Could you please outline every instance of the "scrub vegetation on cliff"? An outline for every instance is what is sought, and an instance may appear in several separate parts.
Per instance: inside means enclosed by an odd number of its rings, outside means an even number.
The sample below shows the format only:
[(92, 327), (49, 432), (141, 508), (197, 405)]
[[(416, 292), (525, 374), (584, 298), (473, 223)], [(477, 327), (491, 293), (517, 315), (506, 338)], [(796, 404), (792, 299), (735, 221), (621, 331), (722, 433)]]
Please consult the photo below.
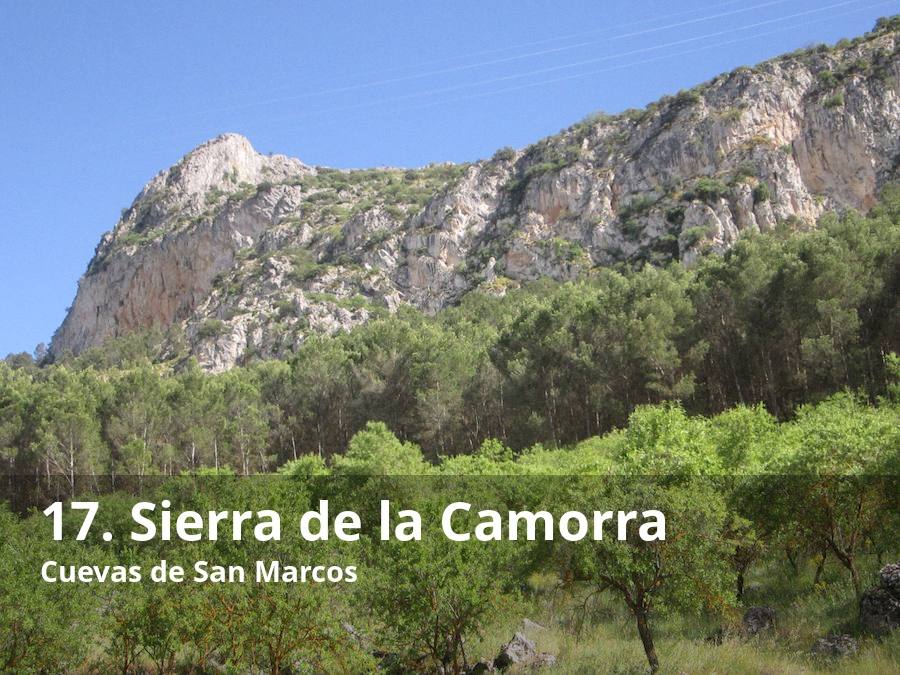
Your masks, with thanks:
[[(675, 259), (692, 266), (706, 251), (726, 252), (746, 233), (809, 229), (828, 211), (869, 210), (900, 167), (900, 65), (896, 19), (883, 19), (869, 34), (831, 46), (818, 46), (725, 74), (640, 110), (614, 115), (595, 114), (522, 150), (503, 148), (488, 159), (462, 165), (436, 164), (417, 169), (377, 168), (351, 171), (308, 166), (287, 156), (258, 154), (244, 137), (228, 133), (202, 145), (150, 181), (99, 245), (68, 315), (51, 342), (51, 356), (60, 359), (138, 330), (174, 329), (170, 352), (187, 349), (205, 370), (219, 372), (256, 358), (287, 358), (311, 337), (345, 331), (406, 306), (431, 314), (456, 306), (473, 290), (502, 295), (538, 279), (574, 281), (615, 265), (664, 267)], [(220, 331), (203, 330), (210, 320), (222, 322)]]

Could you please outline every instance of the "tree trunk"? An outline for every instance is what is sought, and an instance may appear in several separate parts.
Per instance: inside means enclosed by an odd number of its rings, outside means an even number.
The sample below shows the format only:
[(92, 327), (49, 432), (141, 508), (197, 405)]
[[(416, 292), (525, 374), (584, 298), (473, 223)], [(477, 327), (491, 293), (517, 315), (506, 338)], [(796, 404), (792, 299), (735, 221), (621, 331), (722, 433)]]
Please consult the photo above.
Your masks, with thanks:
[(656, 673), (659, 669), (659, 661), (653, 643), (650, 627), (647, 619), (646, 610), (638, 609), (635, 613), (636, 622), (641, 641), (650, 666), (651, 672)]
[(795, 575), (799, 573), (798, 564), (797, 566), (796, 554), (790, 546), (785, 546), (785, 554), (788, 561)]
[(820, 553), (820, 557), (816, 569), (814, 578), (813, 587), (818, 586), (822, 576), (827, 557), (827, 548), (823, 548)]
[(842, 550), (836, 545), (834, 541), (830, 541), (829, 543), (832, 550), (841, 563), (847, 568), (850, 573), (852, 583), (856, 596), (859, 597), (862, 593), (862, 583), (856, 563), (854, 550)]

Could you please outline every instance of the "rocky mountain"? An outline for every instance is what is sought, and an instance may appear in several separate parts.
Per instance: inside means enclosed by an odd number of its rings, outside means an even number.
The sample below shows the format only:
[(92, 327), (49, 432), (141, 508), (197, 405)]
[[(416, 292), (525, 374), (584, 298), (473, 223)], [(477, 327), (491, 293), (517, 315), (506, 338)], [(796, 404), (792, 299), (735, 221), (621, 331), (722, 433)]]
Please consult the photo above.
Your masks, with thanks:
[(870, 207), (882, 185), (896, 177), (900, 160), (900, 21), (891, 18), (857, 40), (802, 50), (753, 67), (741, 68), (646, 107), (613, 116), (596, 115), (522, 150), (501, 149), (490, 159), (462, 165), (436, 164), (417, 169), (339, 170), (309, 166), (288, 157), (259, 155), (242, 135), (224, 134), (202, 145), (150, 181), (99, 244), (67, 316), (52, 340), (51, 354), (78, 353), (136, 329), (173, 328), (205, 368), (219, 372), (252, 357), (286, 355), (311, 333), (343, 330), (406, 304), (435, 313), (475, 289), (501, 294), (514, 285), (546, 275), (562, 281), (619, 261), (661, 263), (677, 258), (689, 264), (704, 251), (725, 251), (744, 230), (811, 227), (825, 210)]

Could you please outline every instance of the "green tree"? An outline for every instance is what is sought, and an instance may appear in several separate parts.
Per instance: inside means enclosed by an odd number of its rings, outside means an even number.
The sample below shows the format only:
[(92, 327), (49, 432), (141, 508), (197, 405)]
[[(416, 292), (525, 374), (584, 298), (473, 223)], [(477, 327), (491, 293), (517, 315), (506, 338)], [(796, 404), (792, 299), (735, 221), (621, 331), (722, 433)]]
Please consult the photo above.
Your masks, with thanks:
[(810, 539), (828, 547), (850, 574), (851, 582), (858, 595), (863, 590), (857, 559), (867, 543), (889, 534), (883, 527), (885, 518), (896, 518), (896, 480), (892, 478), (900, 451), (900, 416), (894, 407), (869, 408), (850, 394), (839, 394), (815, 406), (804, 406), (798, 412), (797, 420), (786, 429), (782, 439), (783, 445), (770, 463), (769, 470), (788, 476), (789, 489), (781, 492), (782, 500), (770, 502), (767, 512), (794, 524)]
[(341, 475), (374, 476), (405, 475), (420, 475), (428, 472), (420, 450), (416, 445), (402, 442), (391, 432), (383, 422), (368, 422), (364, 429), (354, 435), (348, 446), (345, 454), (336, 458), (334, 464), (335, 473)]
[(725, 507), (720, 495), (705, 482), (699, 480), (664, 487), (659, 480), (638, 478), (602, 485), (597, 480), (581, 481), (574, 499), (588, 512), (597, 504), (604, 504), (604, 508), (641, 512), (647, 509), (657, 509), (666, 515), (666, 540), (645, 542), (639, 538), (637, 526), (632, 523), (625, 541), (619, 541), (607, 531), (601, 540), (587, 540), (577, 543), (562, 543), (560, 547), (575, 549), (566, 556), (573, 560), (579, 576), (591, 581), (594, 593), (611, 593), (621, 601), (632, 615), (651, 671), (656, 672), (660, 666), (653, 635), (652, 618), (658, 613), (677, 610), (685, 613), (723, 609), (730, 600), (731, 577), (728, 562), (732, 547), (721, 535), (725, 519)]
[(80, 474), (96, 475), (106, 454), (101, 437), (98, 410), (100, 403), (98, 388), (88, 372), (73, 372), (63, 366), (54, 368), (49, 373), (49, 377), (40, 384), (36, 393), (36, 403), (40, 413), (35, 432), (33, 447), (42, 459), (48, 480), (51, 474), (62, 475), (67, 482), (69, 495), (74, 495), (76, 488), (76, 477)]

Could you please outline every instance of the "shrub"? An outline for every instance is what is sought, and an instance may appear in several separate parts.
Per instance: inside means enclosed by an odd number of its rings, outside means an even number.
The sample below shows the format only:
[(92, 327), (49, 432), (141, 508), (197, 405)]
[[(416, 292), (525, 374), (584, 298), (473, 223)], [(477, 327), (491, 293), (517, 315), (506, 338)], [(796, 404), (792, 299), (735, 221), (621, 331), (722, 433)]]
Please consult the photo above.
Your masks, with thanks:
[(722, 120), (733, 123), (739, 121), (743, 114), (743, 110), (738, 107), (732, 107), (723, 111), (720, 116)]
[(225, 193), (217, 187), (215, 187), (210, 189), (205, 196), (205, 203), (209, 206), (215, 205)]
[(753, 198), (754, 204), (757, 204), (769, 201), (771, 197), (770, 189), (767, 183), (763, 181), (756, 186), (753, 191)]
[(721, 198), (727, 191), (727, 186), (721, 180), (708, 177), (704, 177), (699, 179), (695, 185), (694, 192), (697, 198), (707, 202), (714, 202)]
[(682, 236), (685, 246), (688, 248), (692, 247), (702, 240), (708, 237), (712, 234), (712, 227), (709, 225), (692, 227), (682, 232)]
[(619, 212), (619, 217), (624, 221), (645, 214), (655, 204), (656, 200), (650, 195), (639, 195), (633, 198), (622, 207)]
[(277, 302), (275, 306), (279, 319), (283, 319), (297, 316), (297, 306), (292, 300), (284, 299)]
[(667, 209), (665, 216), (667, 222), (674, 225), (680, 225), (684, 222), (685, 210), (683, 206), (678, 205)]
[(496, 151), (492, 159), (499, 162), (505, 162), (512, 161), (515, 157), (516, 154), (514, 148), (506, 146)]
[(881, 17), (877, 19), (873, 32), (880, 33), (895, 31), (900, 30), (900, 15), (894, 15), (896, 16), (885, 17)]
[(203, 322), (198, 329), (197, 336), (202, 340), (210, 339), (218, 337), (222, 335), (226, 332), (226, 325), (224, 321), (217, 319), (208, 319)]
[(818, 75), (819, 82), (826, 88), (832, 88), (838, 84), (838, 79), (836, 75), (830, 70), (821, 71)]
[(289, 252), (289, 259), (292, 265), (291, 278), (299, 282), (303, 282), (315, 277), (321, 270), (323, 266), (316, 261), (312, 253), (305, 249), (297, 249)]
[(829, 108), (842, 107), (845, 102), (843, 93), (839, 92), (827, 98), (824, 102), (824, 107)]
[(674, 104), (677, 106), (685, 106), (685, 107), (694, 105), (700, 102), (702, 97), (698, 91), (692, 89), (690, 90), (683, 90), (677, 93), (674, 98)]

